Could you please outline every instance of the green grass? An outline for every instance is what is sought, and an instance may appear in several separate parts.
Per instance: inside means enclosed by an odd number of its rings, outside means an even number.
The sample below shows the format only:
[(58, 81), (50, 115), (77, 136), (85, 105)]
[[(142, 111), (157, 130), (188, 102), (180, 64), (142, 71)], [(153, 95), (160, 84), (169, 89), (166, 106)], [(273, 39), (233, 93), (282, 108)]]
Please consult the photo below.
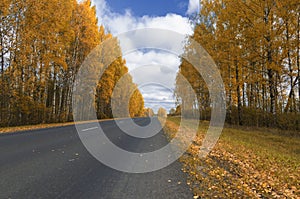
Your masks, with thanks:
[(225, 141), (235, 146), (243, 146), (257, 152), (261, 155), (268, 157), (277, 158), (283, 161), (294, 160), (300, 162), (300, 137), (293, 137), (282, 135), (276, 135), (266, 132), (256, 130), (252, 131), (230, 128), (225, 128), (220, 138), (220, 139)]
[[(225, 128), (219, 140), (230, 144), (234, 148), (238, 148), (242, 146), (249, 150), (259, 157), (259, 161), (256, 161), (256, 166), (262, 169), (269, 169), (272, 164), (272, 166), (276, 165), (277, 169), (274, 171), (273, 175), (278, 178), (282, 181), (293, 184), (292, 179), (289, 178), (288, 175), (300, 169), (300, 141), (299, 137), (293, 137), (282, 135), (273, 134), (269, 132), (260, 131), (260, 130), (247, 131), (239, 129), (229, 128)], [(232, 150), (233, 153), (238, 153), (238, 150)]]
[[(252, 131), (251, 128), (243, 129), (239, 127), (224, 127), (223, 131), (220, 137), (220, 141), (225, 141), (237, 147), (241, 145), (252, 150), (260, 153), (266, 156), (279, 158), (283, 160), (283, 161), (292, 159), (300, 163), (300, 137), (296, 136), (291, 136), (291, 134), (283, 131), (281, 136), (280, 132), (272, 133), (272, 131), (265, 131), (265, 129), (260, 129), (254, 128)], [(207, 131), (209, 123), (208, 121), (201, 121), (199, 127), (199, 134), (202, 134)], [(167, 119), (179, 125), (180, 123), (180, 118), (176, 117), (171, 117)]]

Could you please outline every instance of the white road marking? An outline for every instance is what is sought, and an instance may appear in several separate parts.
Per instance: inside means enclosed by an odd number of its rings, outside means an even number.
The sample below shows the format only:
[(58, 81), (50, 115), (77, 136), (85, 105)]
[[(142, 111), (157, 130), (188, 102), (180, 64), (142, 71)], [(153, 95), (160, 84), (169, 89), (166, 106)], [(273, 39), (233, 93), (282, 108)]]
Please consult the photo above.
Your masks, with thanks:
[(99, 128), (97, 127), (94, 127), (90, 128), (82, 130), (83, 132), (92, 130), (97, 129)]

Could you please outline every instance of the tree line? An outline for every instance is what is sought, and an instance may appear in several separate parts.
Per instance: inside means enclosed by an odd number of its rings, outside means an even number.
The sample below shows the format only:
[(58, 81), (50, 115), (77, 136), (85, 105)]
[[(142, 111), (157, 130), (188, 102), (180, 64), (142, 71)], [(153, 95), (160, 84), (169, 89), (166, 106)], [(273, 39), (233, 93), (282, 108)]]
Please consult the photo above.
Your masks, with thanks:
[[(32, 0), (25, 1), (21, 0), (2, 0), (0, 7), (0, 84), (1, 88), (0, 99), (0, 126), (10, 126), (43, 123), (73, 121), (72, 99), (74, 83), (78, 70), (91, 51), (100, 44), (110, 39), (118, 40), (105, 31), (104, 27), (98, 25), (98, 20), (96, 16), (96, 8), (92, 5), (90, 0), (84, 0), (79, 3), (75, 0), (42, 0), (38, 1)], [(99, 119), (112, 117), (111, 102), (111, 94), (120, 78), (128, 73), (125, 60), (120, 57), (112, 62), (104, 72), (97, 85), (94, 105)], [(130, 116), (139, 116), (144, 114), (144, 100), (129, 74), (125, 85), (135, 90), (130, 99), (129, 107)], [(111, 51), (121, 51), (117, 41), (114, 46), (111, 46)], [(103, 67), (102, 60), (98, 59), (98, 65)], [(111, 56), (108, 49), (105, 56)]]
[[(225, 85), (226, 93), (227, 114), (226, 121), (231, 124), (257, 126), (277, 127), (285, 129), (300, 130), (300, 124), (300, 13), (300, 2), (296, 0), (279, 1), (275, 0), (251, 0), (247, 1), (241, 0), (232, 1), (228, 0), (217, 1), (203, 0), (201, 4), (200, 14), (194, 19), (195, 30), (189, 41), (195, 41), (202, 45), (214, 60), (219, 69)], [(185, 93), (183, 80), (179, 77), (182, 75), (186, 78), (196, 93), (197, 97), (190, 106), (199, 108), (202, 119), (209, 119), (211, 106), (208, 89), (202, 77), (186, 59), (182, 58), (179, 73), (176, 80), (176, 95), (180, 103), (190, 97)], [(193, 46), (187, 43), (184, 56), (197, 56), (197, 52), (192, 50)]]

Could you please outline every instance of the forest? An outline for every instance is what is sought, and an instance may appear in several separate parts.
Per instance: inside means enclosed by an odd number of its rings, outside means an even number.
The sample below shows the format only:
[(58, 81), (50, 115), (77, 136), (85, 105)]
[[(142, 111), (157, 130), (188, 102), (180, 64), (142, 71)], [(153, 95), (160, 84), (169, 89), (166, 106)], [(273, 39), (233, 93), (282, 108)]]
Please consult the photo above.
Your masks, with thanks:
[[(298, 0), (277, 1), (273, 0), (267, 1), (252, 0), (248, 1), (238, 0), (208, 1), (201, 1), (201, 13), (190, 21), (195, 24), (194, 34), (188, 39), (198, 42), (209, 54), (215, 62), (221, 74), (225, 86), (227, 111), (226, 116), (226, 122), (230, 124), (263, 127), (277, 127), (283, 129), (300, 130), (300, 8)], [(0, 7), (0, 112), (0, 126), (11, 126), (72, 121), (73, 117), (72, 103), (73, 89), (77, 72), (91, 51), (107, 40), (113, 40), (114, 45), (107, 49), (104, 56), (109, 56), (116, 53), (122, 54), (116, 37), (105, 30), (103, 26), (99, 26), (95, 8), (89, 0), (78, 2), (74, 0), (61, 1), (57, 0), (26, 1), (18, 0), (2, 0)], [(121, 101), (113, 103), (118, 107), (122, 107), (122, 100), (127, 99), (131, 89), (132, 95), (129, 101), (129, 115), (122, 109), (120, 115), (133, 117), (145, 115), (154, 115), (144, 108), (143, 97), (128, 72), (125, 61), (121, 56), (105, 67), (104, 60), (99, 59), (96, 64), (100, 70), (105, 70), (96, 87), (94, 104), (98, 119), (113, 118), (111, 103), (114, 89), (118, 90), (119, 94), (113, 94)], [(181, 63), (176, 81), (175, 95), (179, 104), (192, 100), (191, 107), (199, 109), (200, 113), (200, 119), (210, 120), (211, 110), (211, 102), (209, 93), (205, 82), (192, 65), (183, 57), (197, 54), (187, 42), (184, 54), (181, 59)], [(178, 75), (183, 75), (188, 81), (196, 94), (196, 98), (192, 99), (185, 92), (185, 86)], [(130, 89), (123, 87), (118, 88), (117, 83), (122, 76), (126, 76), (124, 85)]]
[[(259, 0), (246, 1), (242, 0), (233, 1), (229, 0), (215, 1), (201, 1), (201, 12), (194, 20), (195, 28), (194, 34), (188, 40), (198, 42), (206, 50), (215, 62), (222, 76), (226, 92), (226, 105), (227, 109), (226, 122), (230, 124), (263, 127), (274, 127), (292, 130), (300, 130), (300, 6), (299, 1), (295, 0), (278, 1), (274, 0), (263, 1)], [(176, 81), (176, 95), (179, 103), (192, 100), (191, 108), (199, 108), (201, 119), (210, 120), (211, 102), (207, 86), (202, 77), (184, 57), (193, 56), (198, 56), (191, 45), (186, 45), (185, 51)], [(185, 92), (185, 85), (180, 75), (186, 78), (196, 94), (196, 98), (192, 99)]]
[[(0, 84), (1, 88), (0, 99), (0, 126), (12, 126), (45, 123), (73, 121), (72, 106), (72, 91), (77, 73), (81, 65), (93, 49), (107, 40), (117, 40), (111, 34), (106, 32), (103, 26), (99, 26), (95, 8), (89, 0), (80, 1), (72, 0), (42, 0), (38, 1), (32, 0), (25, 1), (21, 0), (2, 0), (0, 7)], [(102, 76), (97, 85), (94, 103), (98, 119), (112, 118), (111, 98), (114, 87), (122, 76), (127, 75), (126, 85), (135, 91), (129, 101), (129, 111), (130, 117), (144, 115), (144, 102), (141, 94), (128, 72), (125, 60), (121, 57), (111, 63), (105, 69), (99, 58), (97, 65), (104, 70)], [(115, 42), (111, 49), (106, 49), (107, 56), (114, 51), (120, 51), (119, 43)]]

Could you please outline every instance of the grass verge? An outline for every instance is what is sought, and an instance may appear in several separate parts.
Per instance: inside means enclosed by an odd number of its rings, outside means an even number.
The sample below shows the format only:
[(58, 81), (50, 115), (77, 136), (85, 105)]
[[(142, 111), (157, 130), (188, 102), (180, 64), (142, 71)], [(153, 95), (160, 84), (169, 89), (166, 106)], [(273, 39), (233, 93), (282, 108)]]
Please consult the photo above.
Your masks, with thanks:
[[(9, 133), (13, 133), (25, 131), (41, 129), (49, 128), (58, 127), (68, 126), (75, 125), (75, 123), (75, 122), (66, 122), (64, 123), (54, 123), (46, 124), (28, 125), (23, 126), (9, 127), (1, 127), (0, 130), (0, 134)], [(76, 122), (76, 125), (77, 124), (81, 124), (97, 122), (113, 120), (114, 119), (101, 119), (103, 120), (98, 120), (84, 121), (80, 121)]]
[[(300, 138), (296, 136), (290, 136), (286, 133), (273, 133), (259, 129), (244, 129), (232, 127), (225, 127), (219, 140), (214, 148), (206, 158), (199, 158), (198, 154), (202, 141), (205, 136), (209, 123), (207, 122), (201, 122), (198, 130), (197, 137), (192, 144), (189, 149), (180, 159), (183, 164), (183, 171), (187, 173), (189, 177), (187, 182), (193, 190), (195, 196), (201, 198), (300, 198), (300, 186), (299, 182), (300, 176)], [(170, 139), (174, 137), (180, 123), (180, 118), (167, 118), (164, 129)]]
[(23, 131), (34, 130), (48, 128), (56, 127), (67, 126), (73, 125), (76, 123), (72, 122), (68, 122), (66, 123), (60, 123), (46, 124), (28, 125), (23, 126), (9, 127), (1, 127), (0, 130), (0, 134), (9, 133), (21, 132)]

